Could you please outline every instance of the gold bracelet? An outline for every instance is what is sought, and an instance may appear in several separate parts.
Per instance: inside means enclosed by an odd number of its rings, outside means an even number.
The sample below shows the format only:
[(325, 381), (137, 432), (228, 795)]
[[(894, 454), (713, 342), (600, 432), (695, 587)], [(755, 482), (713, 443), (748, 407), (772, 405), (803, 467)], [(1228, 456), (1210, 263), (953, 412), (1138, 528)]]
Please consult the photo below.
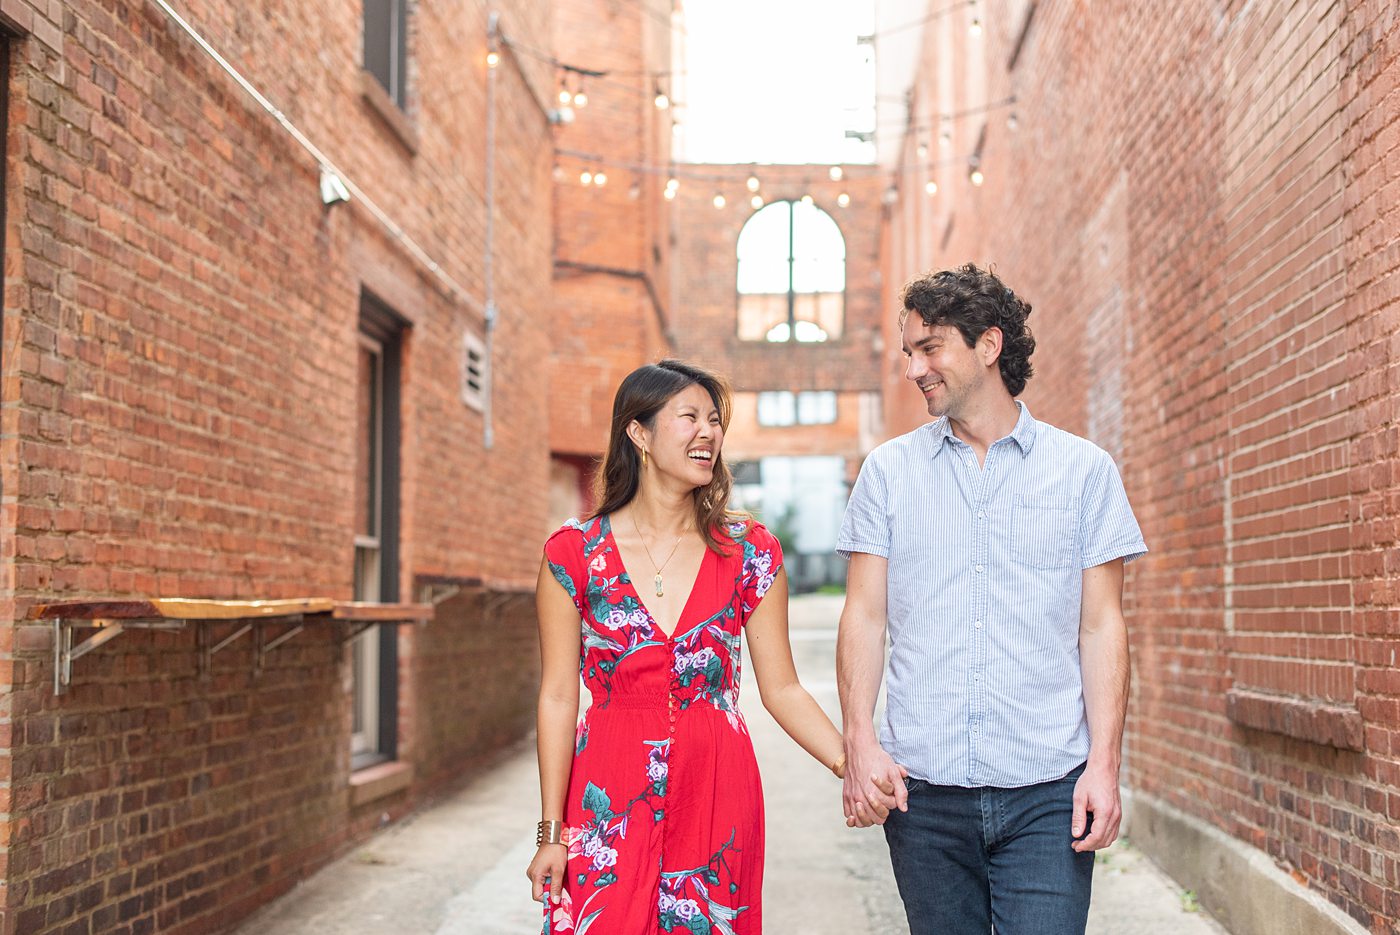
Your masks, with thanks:
[(545, 844), (563, 844), (563, 822), (556, 820), (541, 820), (537, 826), (536, 845), (541, 846)]
[(843, 751), (841, 756), (829, 767), (837, 778), (844, 779), (844, 770), (848, 759)]

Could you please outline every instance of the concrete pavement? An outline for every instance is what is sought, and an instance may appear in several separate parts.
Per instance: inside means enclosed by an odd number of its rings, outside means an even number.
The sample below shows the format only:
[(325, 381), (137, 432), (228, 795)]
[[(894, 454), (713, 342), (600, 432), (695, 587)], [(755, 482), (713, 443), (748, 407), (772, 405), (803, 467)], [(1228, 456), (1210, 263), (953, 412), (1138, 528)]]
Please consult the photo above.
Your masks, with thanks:
[[(382, 832), (249, 919), (236, 935), (519, 935), (539, 931), (539, 906), (531, 902), (524, 870), (533, 852), (533, 829), (538, 813), (538, 789), (532, 746), (521, 746), (460, 792)], [(763, 709), (751, 680), (744, 686), (742, 702), (755, 744), (764, 784), (768, 832), (764, 895), (765, 929), (774, 935), (803, 932), (818, 935), (908, 935), (881, 832), (848, 830), (840, 813), (838, 781), (787, 739)], [(1099, 854), (1089, 929), (1090, 935), (1218, 935), (1223, 931), (1129, 842)], [(804, 684), (835, 718), (834, 646), (841, 597), (806, 596), (792, 600), (793, 650)]]

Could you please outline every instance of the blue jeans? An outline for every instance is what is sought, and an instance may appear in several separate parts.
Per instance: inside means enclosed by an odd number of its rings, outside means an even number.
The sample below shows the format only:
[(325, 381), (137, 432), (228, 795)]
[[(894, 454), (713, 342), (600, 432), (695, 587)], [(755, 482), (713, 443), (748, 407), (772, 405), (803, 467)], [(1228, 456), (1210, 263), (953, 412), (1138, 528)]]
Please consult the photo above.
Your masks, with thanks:
[(884, 826), (897, 885), (906, 909), (911, 935), (1034, 935), (1081, 935), (1085, 931), (1094, 863), (1093, 852), (1078, 853), (1071, 848), (1072, 797), (1076, 781), (1084, 770), (1082, 765), (1061, 779), (1021, 788), (939, 786), (909, 778), (908, 812), (891, 812)]

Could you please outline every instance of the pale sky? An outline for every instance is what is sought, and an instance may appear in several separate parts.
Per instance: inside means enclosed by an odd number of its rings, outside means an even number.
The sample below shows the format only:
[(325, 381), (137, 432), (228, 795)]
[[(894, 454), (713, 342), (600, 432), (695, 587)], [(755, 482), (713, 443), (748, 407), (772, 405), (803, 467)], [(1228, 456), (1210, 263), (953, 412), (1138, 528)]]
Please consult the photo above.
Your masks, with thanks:
[(861, 57), (870, 47), (857, 47), (856, 36), (873, 31), (873, 0), (690, 0), (684, 6), (685, 46), (676, 62), (686, 73), (676, 89), (685, 106), (676, 113), (682, 125), (677, 156), (688, 162), (848, 163), (873, 161), (874, 149), (844, 137), (846, 129), (872, 129), (875, 88), (873, 67), (861, 65)]

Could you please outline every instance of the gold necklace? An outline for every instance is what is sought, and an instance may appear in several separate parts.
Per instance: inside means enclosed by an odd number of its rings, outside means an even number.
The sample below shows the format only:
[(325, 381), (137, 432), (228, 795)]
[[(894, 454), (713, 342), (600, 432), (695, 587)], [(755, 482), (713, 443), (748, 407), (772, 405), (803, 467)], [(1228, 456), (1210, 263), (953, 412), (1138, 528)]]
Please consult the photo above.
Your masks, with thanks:
[(658, 566), (649, 550), (633, 512), (629, 514), (644, 550), (655, 569), (654, 576), (654, 588), (656, 597), (663, 597), (664, 593), (662, 572), (676, 552), (680, 542), (685, 534), (685, 530), (679, 535), (665, 561)]

